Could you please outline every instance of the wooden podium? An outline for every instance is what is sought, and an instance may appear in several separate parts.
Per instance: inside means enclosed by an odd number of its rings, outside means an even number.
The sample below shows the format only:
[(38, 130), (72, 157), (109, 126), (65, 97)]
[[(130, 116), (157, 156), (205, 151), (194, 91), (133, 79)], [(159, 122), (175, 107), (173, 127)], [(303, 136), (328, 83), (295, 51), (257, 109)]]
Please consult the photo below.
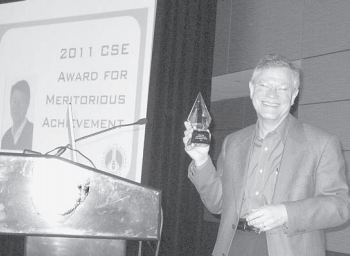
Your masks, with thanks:
[[(113, 252), (116, 240), (160, 240), (161, 212), (161, 191), (144, 186), (103, 171), (70, 161), (59, 157), (46, 155), (31, 155), (11, 153), (0, 153), (0, 234), (26, 235), (26, 255), (94, 255), (85, 253), (79, 254), (73, 252), (79, 250), (102, 247), (108, 250), (109, 246)], [(62, 252), (66, 249), (67, 253)]]

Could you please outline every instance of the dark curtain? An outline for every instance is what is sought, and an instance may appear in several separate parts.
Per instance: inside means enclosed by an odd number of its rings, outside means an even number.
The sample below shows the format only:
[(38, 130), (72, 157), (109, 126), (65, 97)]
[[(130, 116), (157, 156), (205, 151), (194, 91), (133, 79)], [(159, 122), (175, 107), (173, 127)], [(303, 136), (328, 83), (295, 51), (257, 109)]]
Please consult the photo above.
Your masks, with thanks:
[[(156, 16), (149, 98), (144, 156), (142, 183), (158, 189), (162, 190), (162, 207), (164, 214), (164, 220), (160, 251), (159, 255), (180, 255), (203, 256), (202, 232), (203, 224), (203, 205), (194, 187), (187, 177), (187, 170), (190, 160), (184, 150), (183, 141), (184, 123), (198, 94), (200, 91), (209, 109), (210, 101), (216, 14), (216, 1), (190, 0), (170, 0), (164, 1), (158, 0)], [(143, 245), (143, 255), (154, 255), (154, 251)]]

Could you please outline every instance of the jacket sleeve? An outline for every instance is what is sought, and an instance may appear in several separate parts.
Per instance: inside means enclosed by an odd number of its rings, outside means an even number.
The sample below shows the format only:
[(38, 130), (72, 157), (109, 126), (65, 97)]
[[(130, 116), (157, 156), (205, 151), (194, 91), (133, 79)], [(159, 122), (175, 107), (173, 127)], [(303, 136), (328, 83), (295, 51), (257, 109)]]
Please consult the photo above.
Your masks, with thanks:
[(345, 164), (340, 144), (336, 136), (329, 136), (322, 145), (319, 155), (317, 155), (317, 161), (313, 160), (316, 163), (308, 166), (315, 169), (311, 171), (309, 186), (313, 187), (314, 195), (309, 196), (304, 199), (292, 201), (284, 202), (287, 210), (288, 216), (287, 232), (288, 236), (296, 235), (302, 233), (338, 226), (349, 220), (350, 212), (350, 202), (349, 191), (345, 171)]
[(188, 169), (188, 176), (189, 178), (196, 188), (204, 204), (211, 213), (216, 214), (220, 214), (222, 209), (222, 180), (223, 166), (225, 155), (225, 148), (227, 137), (223, 144), (221, 152), (217, 162), (217, 169), (213, 164), (211, 158), (204, 164), (200, 167), (195, 167), (193, 161), (190, 165)]

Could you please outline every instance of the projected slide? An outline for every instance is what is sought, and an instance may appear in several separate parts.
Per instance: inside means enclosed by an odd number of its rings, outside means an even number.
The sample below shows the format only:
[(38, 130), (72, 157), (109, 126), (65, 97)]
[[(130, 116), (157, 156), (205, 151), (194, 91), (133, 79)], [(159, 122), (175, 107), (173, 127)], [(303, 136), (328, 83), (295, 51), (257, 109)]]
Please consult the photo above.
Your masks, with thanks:
[[(10, 108), (11, 87), (19, 81), (26, 81), (30, 88), (30, 100), (26, 115), (27, 121), (33, 124), (31, 149), (43, 153), (68, 143), (68, 125), (66, 116), (68, 104), (72, 105), (74, 131), (76, 138), (112, 127), (134, 122), (146, 116), (146, 111), (148, 92), (148, 81), (144, 80), (145, 72), (149, 72), (149, 66), (145, 71), (145, 48), (146, 32), (152, 28), (146, 27), (147, 9), (141, 9), (135, 12), (118, 12), (112, 17), (106, 15), (95, 18), (82, 18), (57, 22), (43, 22), (10, 28), (3, 33), (0, 43), (0, 76), (2, 104), (0, 111), (0, 117), (3, 121), (0, 127), (1, 137), (12, 127), (14, 110)], [(145, 126), (122, 127), (79, 142), (76, 147), (94, 162), (97, 168), (139, 182), (140, 176)], [(80, 156), (79, 162), (89, 165), (88, 161)]]

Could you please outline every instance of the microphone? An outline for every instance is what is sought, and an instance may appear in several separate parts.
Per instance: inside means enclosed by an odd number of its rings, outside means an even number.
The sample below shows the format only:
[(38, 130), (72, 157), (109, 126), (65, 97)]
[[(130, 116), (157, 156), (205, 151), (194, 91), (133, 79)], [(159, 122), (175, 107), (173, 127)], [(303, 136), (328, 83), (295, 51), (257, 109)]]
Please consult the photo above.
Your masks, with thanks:
[(147, 119), (146, 118), (142, 118), (137, 121), (133, 123), (125, 124), (123, 124), (111, 127), (104, 130), (81, 137), (75, 140), (75, 142), (77, 142), (88, 138), (91, 137), (95, 136), (102, 133), (108, 132), (108, 131), (123, 127), (137, 125), (145, 125), (147, 123)]

